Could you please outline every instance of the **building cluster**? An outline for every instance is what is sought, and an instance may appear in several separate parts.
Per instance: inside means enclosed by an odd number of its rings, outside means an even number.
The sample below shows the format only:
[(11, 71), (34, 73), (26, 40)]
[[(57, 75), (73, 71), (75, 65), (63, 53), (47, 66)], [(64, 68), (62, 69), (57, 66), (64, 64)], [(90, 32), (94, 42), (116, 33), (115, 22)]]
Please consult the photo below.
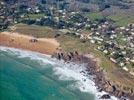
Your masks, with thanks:
[[(98, 50), (104, 53), (112, 62), (117, 64), (117, 65), (121, 67), (125, 70), (130, 72), (130, 73), (134, 75), (133, 71), (134, 67), (134, 24), (129, 24), (128, 26), (124, 27), (119, 27), (115, 26), (112, 22), (108, 21), (104, 21), (104, 22), (98, 24), (94, 24), (95, 26), (96, 27), (91, 27), (91, 24), (90, 26), (92, 31), (91, 34), (85, 35), (81, 34), (81, 39), (85, 39), (90, 40), (91, 43), (96, 44), (98, 45), (97, 50)], [(132, 66), (131, 71), (129, 68), (129, 66)]]

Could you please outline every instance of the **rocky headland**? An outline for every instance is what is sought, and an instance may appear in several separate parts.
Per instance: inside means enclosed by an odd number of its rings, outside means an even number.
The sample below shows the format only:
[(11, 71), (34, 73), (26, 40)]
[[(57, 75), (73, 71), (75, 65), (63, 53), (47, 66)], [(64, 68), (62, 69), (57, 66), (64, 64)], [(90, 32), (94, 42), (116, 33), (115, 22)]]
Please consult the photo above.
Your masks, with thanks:
[(96, 85), (99, 92), (104, 91), (110, 94), (104, 94), (102, 97), (101, 95), (101, 99), (110, 99), (110, 95), (116, 96), (117, 97), (121, 100), (127, 100), (127, 97), (130, 100), (134, 100), (134, 90), (132, 89), (129, 90), (131, 91), (125, 91), (119, 86), (117, 85), (119, 84), (114, 83), (106, 78), (105, 75), (105, 73), (103, 69), (101, 69), (98, 63), (99, 63), (99, 60), (94, 58), (91, 54), (80, 54), (76, 51), (70, 52), (66, 53), (68, 52), (63, 52), (63, 50), (62, 49), (58, 49), (58, 52), (55, 53), (51, 56), (57, 58), (59, 60), (64, 60), (64, 61), (69, 63), (70, 62), (74, 62), (79, 64), (80, 63), (86, 63), (87, 65), (86, 64), (87, 69), (86, 72), (82, 71), (81, 73), (86, 73), (87, 71), (88, 75), (94, 75), (95, 77), (94, 76), (94, 81)]

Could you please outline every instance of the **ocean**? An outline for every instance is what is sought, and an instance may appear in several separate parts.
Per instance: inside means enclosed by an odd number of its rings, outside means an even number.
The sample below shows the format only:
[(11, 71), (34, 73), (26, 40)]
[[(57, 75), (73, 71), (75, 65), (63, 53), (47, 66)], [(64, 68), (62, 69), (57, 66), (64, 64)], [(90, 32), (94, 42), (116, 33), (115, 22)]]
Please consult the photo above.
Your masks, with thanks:
[[(46, 55), (34, 52), (28, 51), (12, 48), (4, 47), (0, 46), (0, 100), (97, 100), (106, 92), (98, 92), (94, 82), (93, 81), (93, 76), (90, 76), (85, 73), (84, 74), (79, 72), (86, 70), (84, 64), (65, 63), (64, 61), (59, 61), (56, 59), (52, 58), (48, 55)], [(113, 97), (109, 100), (117, 100), (117, 98)]]

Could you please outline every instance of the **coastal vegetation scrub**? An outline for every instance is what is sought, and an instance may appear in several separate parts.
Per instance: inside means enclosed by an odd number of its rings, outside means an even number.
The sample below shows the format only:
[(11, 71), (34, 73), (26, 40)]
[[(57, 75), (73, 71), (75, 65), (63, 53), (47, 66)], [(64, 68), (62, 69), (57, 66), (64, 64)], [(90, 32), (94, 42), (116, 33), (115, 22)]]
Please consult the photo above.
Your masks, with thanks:
[(44, 37), (48, 37), (49, 38), (54, 37), (54, 34), (52, 33), (56, 32), (51, 28), (44, 26), (29, 25), (26, 24), (19, 24), (15, 25), (16, 29), (13, 31), (20, 33), (22, 33), (26, 35), (29, 35), (40, 38)]

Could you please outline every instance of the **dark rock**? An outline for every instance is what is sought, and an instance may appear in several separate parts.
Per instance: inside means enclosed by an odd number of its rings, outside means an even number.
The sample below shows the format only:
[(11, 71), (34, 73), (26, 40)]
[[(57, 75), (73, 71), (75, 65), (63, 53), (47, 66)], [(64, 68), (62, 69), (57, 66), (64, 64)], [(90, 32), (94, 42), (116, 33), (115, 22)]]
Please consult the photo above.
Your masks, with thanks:
[(58, 59), (61, 60), (61, 56), (58, 52)]
[(101, 87), (99, 90), (98, 88), (99, 92), (100, 92), (104, 91), (103, 90)]
[(56, 38), (60, 36), (60, 34), (56, 34), (54, 37)]
[(73, 52), (77, 55), (79, 55), (77, 51)]
[(113, 92), (116, 91), (116, 88), (113, 84), (112, 89), (113, 87)]
[(62, 58), (64, 55), (62, 52), (61, 54)]
[(70, 54), (73, 58), (74, 56), (73, 52), (70, 52)]
[(86, 80), (87, 79), (82, 80), (85, 82)]
[(101, 99), (110, 99), (111, 98), (110, 95), (106, 94), (105, 93), (102, 97), (101, 95)]
[(68, 60), (71, 60), (72, 58), (68, 53), (67, 57), (68, 55)]

